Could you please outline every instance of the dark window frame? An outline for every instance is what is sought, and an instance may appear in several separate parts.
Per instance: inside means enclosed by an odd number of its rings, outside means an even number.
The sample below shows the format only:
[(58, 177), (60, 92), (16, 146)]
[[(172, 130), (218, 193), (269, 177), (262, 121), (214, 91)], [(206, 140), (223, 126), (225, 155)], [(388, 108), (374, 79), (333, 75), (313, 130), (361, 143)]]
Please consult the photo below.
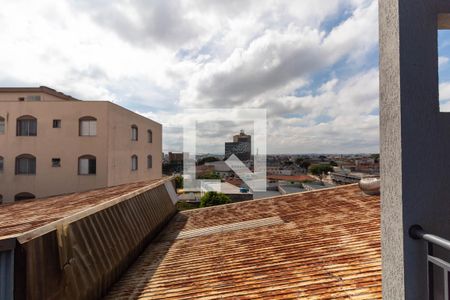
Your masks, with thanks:
[(5, 134), (6, 130), (6, 119), (4, 117), (0, 116), (0, 135)]
[(147, 131), (148, 135), (148, 143), (153, 143), (153, 134), (152, 130), (148, 129)]
[(53, 168), (57, 168), (61, 167), (61, 159), (59, 158), (52, 158), (52, 166)]
[(16, 136), (37, 136), (37, 126), (38, 128), (37, 120), (36, 118), (30, 115), (25, 115), (27, 116), (22, 116), (16, 119)]
[(52, 129), (53, 128), (61, 128), (62, 124), (62, 123), (61, 119), (53, 119)]
[(14, 196), (14, 200), (16, 201), (20, 201), (34, 199), (37, 197), (33, 194), (28, 192), (22, 192), (20, 193), (19, 193)]
[[(86, 137), (90, 137), (97, 136), (97, 126), (98, 122), (97, 118), (90, 116), (86, 116), (79, 118), (79, 136)], [(91, 122), (95, 121), (95, 134), (92, 134), (91, 129), (90, 127), (89, 130), (88, 134), (84, 134), (84, 133), (82, 130), (82, 126), (83, 122)]]
[(136, 155), (132, 155), (131, 158), (131, 171), (137, 171), (138, 169), (138, 156)]
[(148, 155), (147, 158), (147, 169), (152, 169), (153, 165), (152, 155)]
[(36, 175), (37, 163), (36, 157), (30, 154), (24, 154), (17, 156), (15, 159), (15, 175)]
[(132, 125), (131, 128), (131, 140), (134, 141), (138, 141), (139, 137), (139, 133), (138, 126), (136, 125)]
[[(87, 176), (93, 176), (97, 175), (96, 161), (96, 157), (92, 155), (83, 155), (78, 158), (78, 175)], [(81, 170), (80, 165), (82, 158), (83, 160), (87, 159), (88, 161), (88, 172), (86, 173), (82, 173)]]

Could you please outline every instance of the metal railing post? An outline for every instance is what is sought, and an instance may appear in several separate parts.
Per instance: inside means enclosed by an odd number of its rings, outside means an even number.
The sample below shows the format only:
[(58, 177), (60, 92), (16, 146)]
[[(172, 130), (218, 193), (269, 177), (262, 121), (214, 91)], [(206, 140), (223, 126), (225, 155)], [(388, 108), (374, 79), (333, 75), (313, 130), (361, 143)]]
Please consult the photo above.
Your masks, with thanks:
[(444, 299), (449, 300), (449, 281), (450, 263), (443, 260), (435, 256), (434, 251), (434, 246), (439, 246), (445, 249), (450, 251), (450, 241), (440, 237), (432, 234), (426, 233), (420, 225), (414, 225), (410, 227), (409, 232), (410, 237), (416, 240), (424, 239), (427, 243), (427, 280), (429, 300), (434, 299), (434, 273), (435, 265), (443, 270)]

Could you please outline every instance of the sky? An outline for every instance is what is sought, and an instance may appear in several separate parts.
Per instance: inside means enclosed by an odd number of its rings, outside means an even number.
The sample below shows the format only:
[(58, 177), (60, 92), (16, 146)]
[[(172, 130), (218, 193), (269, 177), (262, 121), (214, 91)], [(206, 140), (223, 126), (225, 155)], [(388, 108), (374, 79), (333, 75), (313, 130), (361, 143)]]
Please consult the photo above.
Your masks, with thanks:
[[(163, 151), (182, 151), (182, 128), (186, 118), (185, 109), (257, 108), (267, 110), (267, 152), (275, 154), (304, 153), (373, 153), (379, 151), (378, 82), (378, 23), (377, 0), (273, 0), (149, 0), (71, 0), (11, 1), (1, 0), (0, 19), (1, 50), (0, 61), (0, 86), (48, 86), (80, 99), (109, 100), (163, 124)], [(197, 152), (223, 153), (225, 141), (232, 140), (232, 135), (243, 129), (251, 133), (255, 130), (252, 124), (231, 121), (199, 124)], [(446, 68), (450, 54), (450, 45), (440, 47), (440, 67)], [(442, 84), (450, 110), (450, 69), (447, 83)]]

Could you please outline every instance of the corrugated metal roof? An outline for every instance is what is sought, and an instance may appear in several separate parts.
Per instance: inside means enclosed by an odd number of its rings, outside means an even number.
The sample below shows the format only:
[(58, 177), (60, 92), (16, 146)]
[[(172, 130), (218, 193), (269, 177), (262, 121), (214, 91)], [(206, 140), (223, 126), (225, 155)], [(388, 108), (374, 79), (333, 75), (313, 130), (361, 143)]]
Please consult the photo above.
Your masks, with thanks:
[(306, 181), (316, 181), (316, 179), (310, 176), (306, 175), (268, 175), (267, 178), (269, 180), (291, 181), (299, 182)]
[[(381, 299), (380, 222), (380, 202), (378, 196), (366, 196), (354, 185), (336, 188), (244, 202), (178, 213), (116, 285), (112, 289), (108, 297), (112, 299), (126, 298), (131, 299), (143, 298), (154, 299), (214, 299), (218, 298), (241, 299), (259, 298), (278, 299)], [(255, 227), (249, 226), (234, 230), (215, 232), (205, 235), (192, 236), (186, 239), (176, 239), (180, 235), (197, 230), (235, 223), (268, 218), (278, 218), (283, 221)]]
[(140, 193), (144, 189), (150, 189), (165, 182), (168, 178), (161, 180), (156, 180), (127, 184), (84, 192), (33, 200), (29, 200), (21, 201), (0, 205), (0, 240), (12, 237), (18, 237), (35, 230), (44, 230), (46, 226), (50, 227), (54, 224), (63, 219), (70, 218), (72, 219), (82, 217), (80, 214), (88, 215), (90, 210), (111, 205), (128, 197), (132, 194)]
[(33, 230), (33, 235), (23, 242), (15, 243), (14, 256), (15, 265), (13, 279), (14, 277), (14, 299), (99, 299), (106, 294), (112, 284), (116, 282), (152, 240), (170, 220), (176, 212), (171, 195), (173, 188), (172, 183), (167, 182), (149, 189), (138, 189), (138, 193), (127, 193), (126, 200), (105, 202), (110, 206), (100, 204), (88, 213), (76, 214), (78, 218), (74, 219), (61, 219), (55, 229), (43, 234), (40, 229)]

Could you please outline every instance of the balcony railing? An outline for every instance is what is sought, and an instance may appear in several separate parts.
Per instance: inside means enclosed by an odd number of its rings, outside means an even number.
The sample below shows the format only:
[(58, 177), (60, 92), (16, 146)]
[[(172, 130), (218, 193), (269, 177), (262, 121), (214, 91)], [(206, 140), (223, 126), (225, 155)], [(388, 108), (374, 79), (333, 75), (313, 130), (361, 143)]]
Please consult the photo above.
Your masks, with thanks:
[(449, 300), (449, 281), (450, 263), (442, 259), (435, 256), (434, 251), (434, 246), (439, 246), (445, 249), (450, 251), (450, 241), (440, 237), (432, 234), (426, 233), (420, 225), (414, 225), (409, 229), (409, 234), (411, 238), (421, 240), (425, 240), (427, 243), (428, 280), (427, 279), (428, 284), (429, 298), (431, 300), (435, 299), (435, 280), (434, 276), (436, 275), (435, 271), (435, 267), (439, 267), (443, 272), (443, 295), (445, 300)]

